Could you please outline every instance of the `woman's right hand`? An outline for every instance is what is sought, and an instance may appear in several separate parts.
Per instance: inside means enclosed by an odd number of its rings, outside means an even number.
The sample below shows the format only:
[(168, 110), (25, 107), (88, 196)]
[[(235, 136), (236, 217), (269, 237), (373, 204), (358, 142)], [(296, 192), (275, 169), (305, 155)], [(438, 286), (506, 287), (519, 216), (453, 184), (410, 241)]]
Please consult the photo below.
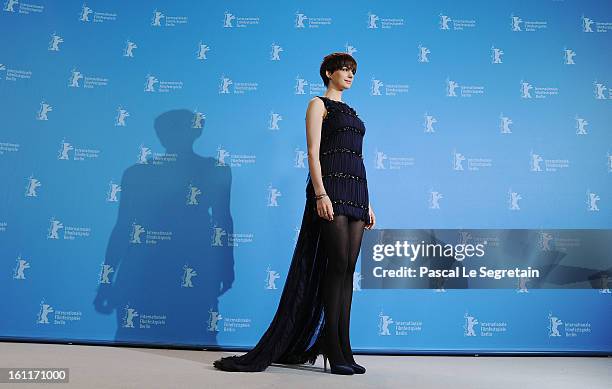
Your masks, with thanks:
[(333, 221), (333, 208), (332, 203), (328, 196), (326, 196), (322, 198), (317, 200), (317, 212), (319, 216), (320, 217), (325, 219), (329, 221)]

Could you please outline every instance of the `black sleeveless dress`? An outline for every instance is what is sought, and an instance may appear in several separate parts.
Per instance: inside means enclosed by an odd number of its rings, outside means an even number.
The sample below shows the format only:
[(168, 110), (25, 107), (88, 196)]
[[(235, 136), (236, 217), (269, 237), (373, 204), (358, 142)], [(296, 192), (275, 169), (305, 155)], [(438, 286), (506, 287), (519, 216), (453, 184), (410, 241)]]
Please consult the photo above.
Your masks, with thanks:
[[(327, 114), (323, 121), (321, 134), (320, 155), (321, 169), (324, 189), (332, 202), (335, 215), (346, 215), (369, 223), (369, 201), (365, 166), (363, 162), (362, 146), (365, 133), (365, 126), (354, 109), (345, 103), (322, 96), (317, 96), (324, 102)], [(310, 175), (308, 174), (307, 199), (314, 199), (315, 194)], [(316, 212), (316, 199), (313, 205)]]
[[(328, 260), (321, 235), (321, 226), (326, 220), (318, 216), (312, 183), (308, 173), (306, 192), (306, 201), (300, 230), (277, 310), (268, 328), (253, 349), (245, 354), (224, 357), (214, 361), (213, 366), (220, 370), (249, 372), (264, 371), (271, 363), (294, 364), (315, 363), (324, 342), (325, 330), (325, 318), (323, 306), (322, 284)], [(323, 121), (322, 128), (320, 151), (321, 168), (326, 192), (332, 201), (335, 215), (342, 214), (369, 222), (369, 204), (365, 170), (362, 154), (362, 140), (365, 133), (365, 126), (351, 107), (344, 103), (318, 96), (323, 100), (328, 113)]]

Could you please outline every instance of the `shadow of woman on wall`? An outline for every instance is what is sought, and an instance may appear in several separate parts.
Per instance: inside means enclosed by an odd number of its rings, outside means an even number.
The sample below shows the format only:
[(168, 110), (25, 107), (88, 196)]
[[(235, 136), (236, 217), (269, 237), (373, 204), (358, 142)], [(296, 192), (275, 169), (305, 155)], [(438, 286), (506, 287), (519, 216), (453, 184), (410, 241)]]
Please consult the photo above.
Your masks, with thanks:
[(193, 126), (195, 112), (182, 109), (165, 112), (155, 119), (154, 126), (157, 135), (166, 152), (154, 153), (142, 145), (138, 163), (128, 168), (122, 176), (118, 216), (107, 246), (104, 264), (94, 305), (96, 311), (106, 314), (115, 313), (117, 326), (115, 339), (117, 343), (184, 345), (217, 345), (218, 298), (231, 287), (234, 279), (234, 253), (228, 239), (233, 233), (233, 221), (230, 213), (231, 171), (230, 166), (218, 166), (216, 158), (197, 155), (193, 150), (193, 144), (202, 133), (202, 126)]

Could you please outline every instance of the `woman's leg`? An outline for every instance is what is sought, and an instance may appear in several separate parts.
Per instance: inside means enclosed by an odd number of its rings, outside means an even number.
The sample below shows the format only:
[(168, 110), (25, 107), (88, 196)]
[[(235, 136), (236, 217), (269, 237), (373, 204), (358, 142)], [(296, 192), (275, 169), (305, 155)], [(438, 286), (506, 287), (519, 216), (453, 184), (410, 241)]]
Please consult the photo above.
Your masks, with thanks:
[(323, 282), (323, 291), (325, 322), (325, 344), (330, 362), (334, 364), (346, 364), (340, 346), (338, 326), (342, 296), (342, 284), (347, 270), (349, 254), (349, 238), (348, 217), (345, 215), (335, 215), (332, 221), (323, 220), (322, 228), (321, 232), (328, 259), (325, 276)]
[(349, 332), (350, 324), (350, 315), (352, 302), (353, 286), (353, 279), (355, 268), (361, 245), (365, 223), (363, 220), (353, 219), (349, 219), (348, 227), (349, 237), (349, 253), (347, 270), (343, 280), (342, 293), (339, 322), (339, 327), (340, 345), (345, 359), (347, 363), (355, 363), (351, 349)]

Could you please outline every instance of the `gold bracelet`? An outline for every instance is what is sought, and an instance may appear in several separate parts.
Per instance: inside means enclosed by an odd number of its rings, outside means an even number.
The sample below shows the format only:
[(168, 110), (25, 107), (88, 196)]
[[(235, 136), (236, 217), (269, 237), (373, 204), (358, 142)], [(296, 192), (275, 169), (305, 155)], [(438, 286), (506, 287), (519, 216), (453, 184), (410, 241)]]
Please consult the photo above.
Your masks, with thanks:
[(325, 193), (324, 193), (320, 195), (315, 195), (315, 199), (318, 200), (328, 195)]

